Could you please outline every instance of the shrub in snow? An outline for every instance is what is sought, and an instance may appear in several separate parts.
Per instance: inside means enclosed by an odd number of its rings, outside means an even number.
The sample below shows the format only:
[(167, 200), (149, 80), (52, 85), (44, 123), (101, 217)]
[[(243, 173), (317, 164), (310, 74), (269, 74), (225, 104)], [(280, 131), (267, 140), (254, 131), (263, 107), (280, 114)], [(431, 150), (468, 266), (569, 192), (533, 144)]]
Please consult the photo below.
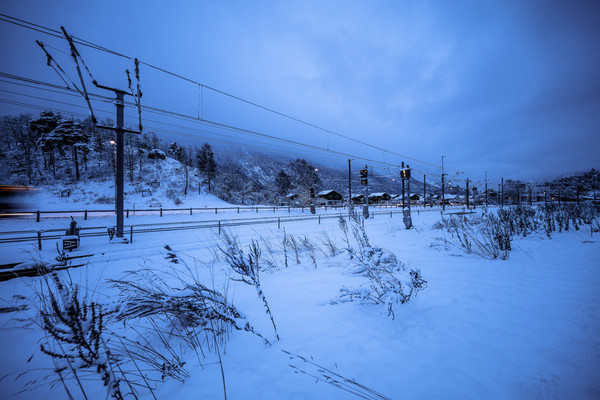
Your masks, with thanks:
[(289, 239), (286, 232), (285, 227), (283, 230), (282, 244), (282, 248), (284, 257), (284, 263), (285, 267), (288, 267), (288, 255), (287, 251), (289, 244)]
[(596, 219), (593, 219), (590, 224), (591, 233), (592, 232), (600, 232), (600, 220)]
[[(157, 271), (145, 269), (128, 273), (127, 279), (115, 280), (108, 281), (120, 291), (120, 297), (114, 316), (115, 320), (120, 321), (151, 317), (166, 318), (174, 329), (183, 331), (182, 338), (193, 337), (198, 337), (199, 332), (209, 333), (206, 337), (210, 339), (213, 334), (219, 337), (226, 334), (230, 328), (250, 332), (258, 335), (244, 317), (232, 304), (228, 303), (226, 296), (216, 291), (207, 287), (195, 279), (191, 269), (169, 246), (164, 246), (167, 251), (166, 259), (173, 265), (183, 265), (185, 274), (173, 268), (168, 274), (161, 273)], [(169, 283), (169, 274), (177, 277), (174, 283)], [(187, 343), (197, 348), (196, 343)]]
[[(210, 322), (218, 321), (239, 330), (253, 331), (250, 326), (234, 306), (227, 303), (223, 295), (199, 283), (189, 283), (179, 288), (167, 286), (163, 282), (155, 280), (150, 281), (142, 278), (144, 280), (110, 280), (113, 286), (119, 289), (121, 293), (120, 303), (116, 311), (115, 320), (120, 321), (153, 316), (166, 316), (183, 328), (215, 329), (215, 325)], [(225, 333), (225, 328), (217, 328), (217, 334)], [(131, 273), (131, 279), (138, 274)]]
[(275, 322), (266, 298), (263, 292), (260, 282), (260, 271), (259, 262), (261, 255), (261, 251), (258, 242), (252, 240), (248, 248), (248, 254), (245, 254), (238, 242), (237, 238), (225, 231), (222, 237), (222, 243), (219, 247), (219, 249), (234, 272), (235, 272), (241, 277), (231, 279), (242, 282), (252, 286), (256, 289), (258, 296), (262, 300), (272, 324), (277, 341), (279, 338)]
[(534, 232), (543, 231), (550, 239), (553, 232), (572, 229), (579, 230), (582, 224), (591, 223), (598, 212), (597, 208), (591, 204), (569, 204), (557, 205), (549, 204), (535, 208), (522, 205), (500, 209), (495, 213), (488, 213), (483, 216), (463, 217), (455, 216), (443, 217), (433, 227), (445, 230), (451, 237), (444, 237), (445, 241), (462, 248), (469, 254), (475, 254), (488, 259), (507, 259), (512, 248), (511, 244), (513, 237), (519, 235), (525, 237)]
[(329, 236), (327, 232), (322, 232), (321, 238), (320, 239), (323, 245), (324, 245), (325, 251), (322, 250), (323, 254), (327, 257), (334, 257), (341, 253), (340, 252), (340, 251), (334, 239), (333, 239)]
[(89, 370), (96, 371), (101, 377), (111, 397), (118, 399), (124, 399), (120, 386), (120, 380), (113, 369), (117, 362), (112, 356), (103, 337), (107, 312), (101, 305), (93, 302), (88, 302), (86, 298), (82, 297), (77, 286), (63, 281), (57, 273), (53, 272), (50, 279), (45, 279), (47, 293), (40, 293), (42, 326), (47, 335), (48, 341), (40, 345), (41, 351), (54, 359), (57, 373), (67, 388), (63, 378), (64, 373), (71, 373), (75, 379), (79, 381), (77, 370)]
[(348, 224), (342, 217), (338, 223), (344, 234), (347, 252), (352, 262), (350, 272), (368, 278), (368, 282), (357, 288), (342, 288), (340, 297), (334, 302), (358, 301), (367, 304), (384, 304), (389, 317), (395, 318), (394, 307), (408, 302), (420, 291), (427, 287), (427, 282), (423, 279), (419, 270), (408, 269), (406, 265), (398, 260), (394, 254), (384, 249), (371, 245), (358, 215), (350, 220), (350, 228), (352, 232), (352, 238), (350, 237)]
[[(66, 282), (55, 272), (44, 278), (46, 283), (37, 294), (41, 318), (39, 325), (46, 333), (46, 339), (41, 346), (41, 351), (52, 357), (55, 365), (55, 372), (70, 395), (67, 380), (74, 379), (83, 394), (83, 398), (88, 398), (81, 383), (81, 371), (98, 373), (108, 390), (108, 396), (118, 399), (129, 398), (138, 398), (138, 390), (147, 389), (155, 397), (150, 382), (158, 382), (170, 378), (182, 381), (189, 376), (182, 358), (181, 351), (186, 345), (196, 353), (199, 359), (214, 350), (220, 360), (219, 346), (228, 338), (231, 328), (252, 333), (269, 343), (263, 336), (256, 332), (239, 311), (227, 301), (227, 296), (200, 283), (192, 268), (169, 247), (165, 246), (169, 268), (154, 270), (146, 268), (126, 273), (125, 278), (109, 281), (118, 291), (118, 296), (111, 305), (88, 301), (87, 294), (82, 295), (78, 286)], [(128, 333), (133, 332), (138, 336), (135, 340), (129, 339), (127, 334), (116, 333), (116, 328)], [(253, 260), (260, 257), (260, 250), (256, 248), (250, 253)], [(67, 266), (63, 254), (57, 258), (61, 266)], [(251, 279), (259, 289), (260, 285), (257, 276)], [(267, 307), (265, 296), (258, 292)], [(244, 277), (255, 276), (248, 272)], [(150, 374), (154, 371), (160, 379)]]
[(299, 252), (300, 250), (300, 244), (298, 240), (292, 235), (289, 235), (289, 240), (290, 246), (294, 252), (296, 263), (296, 264), (300, 264)]
[(172, 200), (175, 205), (179, 205), (183, 204), (183, 202), (179, 196), (179, 190), (173, 187), (169, 187), (166, 191), (165, 193), (167, 198), (171, 200)]
[(115, 198), (110, 196), (102, 195), (103, 196), (99, 196), (94, 202), (97, 204), (114, 204), (115, 202)]
[(165, 160), (166, 158), (166, 154), (162, 151), (159, 149), (153, 149), (148, 152), (148, 158), (151, 159)]
[(308, 254), (315, 268), (317, 267), (316, 254), (315, 256), (316, 250), (316, 246), (310, 241), (306, 235), (300, 239), (300, 242), (303, 248)]
[(467, 254), (474, 254), (487, 259), (507, 259), (511, 249), (512, 233), (511, 227), (505, 223), (507, 218), (490, 213), (482, 217), (476, 217), (471, 219), (464, 216), (459, 216), (451, 215), (448, 217), (443, 217), (435, 226), (439, 229), (444, 229), (449, 236), (444, 237), (445, 242), (464, 249)]

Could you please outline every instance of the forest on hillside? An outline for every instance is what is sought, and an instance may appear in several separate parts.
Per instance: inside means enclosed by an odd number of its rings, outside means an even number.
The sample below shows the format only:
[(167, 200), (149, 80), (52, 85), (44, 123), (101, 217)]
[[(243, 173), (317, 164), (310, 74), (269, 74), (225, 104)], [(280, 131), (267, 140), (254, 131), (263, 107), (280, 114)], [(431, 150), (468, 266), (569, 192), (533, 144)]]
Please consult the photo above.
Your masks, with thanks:
[[(161, 166), (168, 158), (177, 161), (175, 185), (169, 189), (169, 196), (177, 203), (178, 196), (205, 191), (233, 204), (261, 204), (282, 202), (292, 193), (299, 204), (310, 202), (310, 191), (335, 190), (345, 196), (348, 192), (348, 170), (343, 168), (337, 169), (291, 156), (288, 160), (272, 155), (243, 150), (217, 152), (208, 142), (197, 146), (165, 141), (153, 132), (146, 132), (140, 135), (125, 134), (125, 179), (139, 191), (146, 189), (162, 170)], [(114, 133), (110, 130), (99, 128), (88, 118), (82, 120), (69, 118), (50, 111), (43, 111), (38, 115), (24, 114), (3, 116), (0, 120), (0, 185), (22, 185), (43, 187), (50, 185), (113, 180), (115, 169)], [(534, 191), (539, 195), (541, 188), (556, 196), (572, 199), (597, 198), (596, 192), (600, 190), (600, 175), (596, 169), (588, 172), (541, 182), (528, 182), (506, 179), (503, 186), (504, 195), (516, 200)], [(369, 191), (374, 192), (401, 193), (399, 179), (393, 179), (392, 173), (369, 176)], [(447, 182), (446, 195), (460, 195), (465, 193), (466, 184)], [(411, 193), (423, 193), (423, 183), (413, 177)], [(490, 199), (497, 199), (501, 188), (489, 186)], [(352, 194), (362, 192), (357, 171)], [(440, 194), (439, 186), (426, 185), (427, 194)], [(472, 196), (484, 191), (480, 181), (478, 188), (472, 183)], [(104, 120), (101, 125), (114, 126), (114, 121)]]

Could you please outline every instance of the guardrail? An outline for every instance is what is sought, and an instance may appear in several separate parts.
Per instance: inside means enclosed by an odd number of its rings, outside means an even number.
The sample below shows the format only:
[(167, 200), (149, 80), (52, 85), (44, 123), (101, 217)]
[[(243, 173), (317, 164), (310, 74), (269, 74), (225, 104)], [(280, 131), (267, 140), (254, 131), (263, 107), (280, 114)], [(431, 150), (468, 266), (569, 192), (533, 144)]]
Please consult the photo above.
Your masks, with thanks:
[[(306, 206), (290, 205), (286, 206), (240, 206), (218, 207), (200, 207), (178, 208), (162, 208), (162, 207), (138, 209), (125, 209), (124, 212), (126, 218), (137, 215), (157, 215), (161, 216), (169, 214), (187, 214), (192, 215), (197, 214), (233, 212), (239, 213), (244, 212), (272, 211), (274, 213), (278, 211), (286, 211), (290, 213), (293, 211), (299, 211), (304, 212), (310, 210), (310, 205)], [(17, 213), (0, 213), (0, 217), (13, 215), (22, 218), (30, 219), (35, 218), (36, 222), (40, 222), (42, 218), (56, 218), (83, 217), (85, 221), (90, 217), (99, 216), (116, 215), (116, 209), (97, 209), (91, 210), (85, 209), (83, 210), (62, 210), (44, 211), (40, 210), (28, 211), (20, 211)], [(342, 210), (347, 209), (347, 205), (317, 205), (316, 210)], [(393, 203), (388, 204), (370, 204), (369, 208), (401, 208), (401, 204)], [(354, 207), (359, 207), (363, 205), (358, 204)]]
[[(247, 218), (242, 218), (222, 220), (205, 220), (139, 224), (124, 225), (124, 233), (130, 237), (132, 243), (134, 235), (148, 233), (204, 229), (215, 229), (220, 234), (223, 228), (239, 226), (263, 224), (277, 224), (279, 229), (283, 223), (316, 220), (320, 225), (321, 219), (330, 219), (348, 215), (346, 208), (341, 212), (333, 213), (301, 216), (303, 215), (288, 216)], [(47, 230), (29, 230), (0, 232), (0, 243), (8, 243), (37, 242), (38, 248), (42, 250), (42, 242), (48, 240), (57, 240), (65, 235), (65, 229), (49, 229)], [(96, 227), (81, 227), (79, 232), (80, 238), (91, 237), (108, 236), (108, 231), (111, 226), (100, 226)], [(369, 215), (387, 215), (391, 217), (395, 214), (402, 213), (402, 208), (389, 208), (389, 211), (371, 211)], [(424, 210), (416, 209), (417, 214), (422, 211), (438, 211), (442, 208), (431, 208)]]

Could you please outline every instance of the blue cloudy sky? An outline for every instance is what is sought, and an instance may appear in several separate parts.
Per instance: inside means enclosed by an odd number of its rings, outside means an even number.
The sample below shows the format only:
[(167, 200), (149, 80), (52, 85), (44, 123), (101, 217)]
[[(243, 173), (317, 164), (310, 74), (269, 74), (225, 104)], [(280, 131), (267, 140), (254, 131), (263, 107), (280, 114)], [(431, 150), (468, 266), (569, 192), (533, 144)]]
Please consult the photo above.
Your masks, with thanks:
[[(486, 170), (492, 180), (501, 178), (526, 179), (566, 174), (600, 167), (600, 1), (488, 1), (186, 1), (3, 1), (0, 12), (56, 29), (63, 24), (70, 33), (216, 88), (389, 151), (383, 152), (272, 115), (208, 91), (202, 93), (202, 113), (211, 120), (394, 164), (404, 160), (422, 171), (435, 175), (443, 154), (450, 172), (465, 171), (456, 178), (480, 180)], [(60, 83), (59, 78), (45, 66), (45, 60), (33, 40), (45, 36), (0, 21), (2, 57), (0, 71)], [(142, 68), (144, 103), (192, 115), (200, 112), (198, 87)], [(118, 86), (123, 80), (121, 60), (89, 51), (83, 55), (101, 80)], [(14, 107), (0, 103), (0, 114), (14, 111)], [(57, 40), (56, 49), (67, 48)]]

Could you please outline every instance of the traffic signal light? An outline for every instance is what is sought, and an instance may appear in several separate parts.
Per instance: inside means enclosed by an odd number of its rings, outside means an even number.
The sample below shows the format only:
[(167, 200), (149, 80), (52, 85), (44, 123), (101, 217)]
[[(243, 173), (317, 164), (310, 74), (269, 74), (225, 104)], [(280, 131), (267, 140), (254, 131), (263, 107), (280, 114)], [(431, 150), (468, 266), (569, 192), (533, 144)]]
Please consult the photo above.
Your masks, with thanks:
[(404, 179), (410, 179), (411, 175), (410, 169), (404, 169), (402, 170), (401, 171), (401, 178)]
[(368, 179), (368, 169), (366, 168), (361, 170), (360, 169), (361, 185), (367, 185)]
[(310, 198), (315, 198), (315, 192), (313, 187), (310, 187), (309, 190), (310, 194)]

